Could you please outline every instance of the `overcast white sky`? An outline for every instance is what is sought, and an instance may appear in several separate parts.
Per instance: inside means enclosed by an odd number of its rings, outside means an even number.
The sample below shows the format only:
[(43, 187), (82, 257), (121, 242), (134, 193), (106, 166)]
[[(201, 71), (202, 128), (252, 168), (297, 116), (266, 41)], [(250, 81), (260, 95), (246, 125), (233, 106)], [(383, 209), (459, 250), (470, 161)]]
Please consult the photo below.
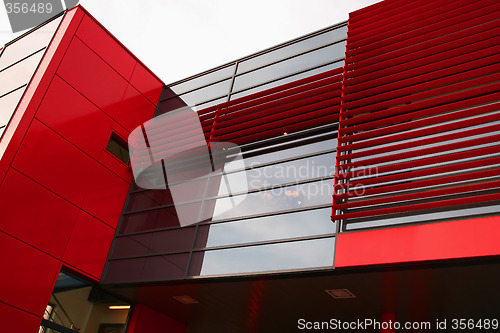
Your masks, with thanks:
[[(167, 84), (176, 81), (261, 50), (348, 19), (348, 13), (380, 1), (377, 0), (178, 0), (80, 0), (82, 5), (155, 73)], [(16, 36), (11, 33), (4, 5), (0, 9), (0, 44), (4, 44)]]

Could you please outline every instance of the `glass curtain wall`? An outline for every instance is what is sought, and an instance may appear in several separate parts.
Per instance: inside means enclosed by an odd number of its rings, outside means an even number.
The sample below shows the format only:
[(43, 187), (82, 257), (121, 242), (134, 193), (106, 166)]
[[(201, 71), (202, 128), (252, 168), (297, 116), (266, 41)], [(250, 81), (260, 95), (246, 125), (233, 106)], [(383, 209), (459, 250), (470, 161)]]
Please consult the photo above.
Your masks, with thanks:
[[(170, 190), (150, 190), (133, 187), (109, 258), (103, 281), (107, 283), (174, 280), (194, 277), (245, 274), (268, 272), (333, 268), (335, 238), (337, 226), (330, 219), (337, 140), (338, 120), (334, 117), (319, 124), (291, 133), (283, 133), (239, 145), (245, 165), (236, 168), (227, 163), (224, 171), (227, 178), (241, 179), (243, 173), (246, 177), (246, 191), (240, 192), (236, 189), (229, 190), (217, 180), (208, 185), (210, 196), (204, 198), (213, 218), (194, 225), (180, 228), (176, 224), (175, 209)], [(343, 66), (347, 26), (343, 23), (281, 45), (165, 87), (156, 116), (189, 104), (202, 114), (215, 105), (231, 101), (305, 78), (330, 71)], [(186, 204), (196, 203), (199, 198), (186, 198)], [(233, 200), (242, 202), (228, 210)]]

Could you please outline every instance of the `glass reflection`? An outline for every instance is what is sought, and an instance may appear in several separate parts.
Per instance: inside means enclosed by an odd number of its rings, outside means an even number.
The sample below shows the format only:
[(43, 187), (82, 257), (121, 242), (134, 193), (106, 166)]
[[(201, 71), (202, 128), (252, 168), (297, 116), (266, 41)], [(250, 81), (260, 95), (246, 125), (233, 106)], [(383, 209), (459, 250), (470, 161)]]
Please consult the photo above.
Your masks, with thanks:
[(283, 270), (328, 267), (332, 267), (335, 241), (334, 237), (330, 238), (293, 242), (274, 244), (208, 251), (196, 254), (204, 256), (200, 275), (209, 275), (232, 274)]
[[(216, 199), (214, 207), (208, 205), (206, 206), (213, 210), (213, 220), (219, 220), (253, 215), (304, 208), (319, 205), (331, 203), (333, 191), (333, 178), (325, 180), (291, 186), (274, 188), (269, 190)], [(237, 205), (233, 205), (233, 202), (243, 196), (243, 200)]]
[(336, 232), (336, 225), (331, 220), (331, 207), (324, 208), (293, 213), (277, 215), (223, 223), (214, 224), (210, 226), (206, 247), (229, 245), (289, 238), (312, 236), (327, 234), (331, 234)]
[(195, 105), (200, 104), (213, 99), (221, 97), (226, 96), (229, 92), (231, 81), (230, 79), (224, 81), (199, 89), (189, 93), (178, 96), (188, 105)]
[(265, 82), (279, 78), (290, 74), (317, 66), (321, 64), (328, 63), (334, 60), (340, 59), (344, 57), (345, 46), (345, 42), (341, 42), (286, 60), (274, 64), (236, 77), (234, 82), (233, 91), (238, 91), (252, 86), (256, 84)]
[(234, 63), (232, 65), (198, 77), (189, 80), (185, 82), (170, 86), (169, 88), (173, 90), (177, 94), (181, 94), (213, 83), (218, 81), (232, 77), (234, 70)]
[[(226, 174), (225, 176), (229, 184), (237, 184), (237, 181), (246, 178), (248, 186), (241, 188), (251, 190), (290, 183), (304, 180), (330, 176), (334, 176), (335, 168), (335, 152), (315, 156), (272, 165), (263, 167), (258, 167), (244, 171)], [(218, 195), (226, 195), (230, 193), (238, 193), (237, 190), (221, 186)]]

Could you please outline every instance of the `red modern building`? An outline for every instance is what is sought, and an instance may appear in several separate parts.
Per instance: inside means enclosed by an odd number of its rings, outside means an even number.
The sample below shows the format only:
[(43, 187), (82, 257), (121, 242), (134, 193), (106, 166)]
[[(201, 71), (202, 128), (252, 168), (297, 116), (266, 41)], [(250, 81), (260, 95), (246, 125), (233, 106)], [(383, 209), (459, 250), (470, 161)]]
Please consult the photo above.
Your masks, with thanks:
[[(155, 75), (79, 5), (7, 44), (0, 52), (0, 203), (3, 215), (0, 225), (0, 316), (3, 332), (138, 332), (278, 332), (318, 330), (402, 331), (498, 330), (500, 289), (496, 286), (500, 273), (500, 177), (500, 4), (496, 1), (417, 0), (386, 0), (349, 14), (349, 20), (168, 85)], [(187, 182), (202, 189), (174, 197), (172, 184), (164, 188), (143, 188), (135, 184), (126, 140), (136, 127), (183, 107), (195, 111), (208, 147), (224, 141), (237, 146), (244, 165), (231, 163), (232, 148), (228, 148), (223, 175), (210, 173)], [(159, 137), (143, 130), (150, 146), (163, 149), (185, 146), (191, 126), (180, 121), (173, 126), (185, 136)], [(197, 213), (200, 223), (180, 226), (179, 206)]]

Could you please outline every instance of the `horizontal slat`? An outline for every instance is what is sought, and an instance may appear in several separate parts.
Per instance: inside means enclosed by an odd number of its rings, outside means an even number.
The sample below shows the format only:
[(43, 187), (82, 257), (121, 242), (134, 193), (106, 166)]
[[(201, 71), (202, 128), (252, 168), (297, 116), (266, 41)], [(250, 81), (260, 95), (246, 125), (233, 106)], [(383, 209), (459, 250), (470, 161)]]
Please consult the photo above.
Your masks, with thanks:
[(233, 109), (230, 111), (222, 109), (218, 115), (218, 118), (214, 125), (214, 129), (225, 128), (233, 126), (250, 119), (255, 119), (256, 116), (262, 117), (276, 113), (283, 112), (287, 110), (303, 106), (312, 103), (323, 101), (326, 99), (332, 99), (339, 98), (341, 85), (340, 83), (334, 83), (326, 86), (307, 91), (291, 96), (268, 102), (262, 105), (258, 105), (250, 108), (246, 108), (242, 110), (237, 110)]
[[(431, 99), (439, 96), (469, 89), (498, 81), (500, 77), (500, 63), (476, 69), (471, 71), (450, 76), (399, 90), (389, 92), (365, 99), (361, 99), (343, 104), (344, 109), (356, 109), (358, 116), (350, 119), (345, 119), (343, 114), (344, 122), (344, 126), (360, 123), (365, 123), (372, 120), (385, 117), (379, 110), (385, 110), (402, 104), (413, 103), (426, 99)], [(369, 114), (362, 114), (371, 112)]]
[(493, 1), (489, 5), (482, 2), (475, 2), (467, 6), (467, 11), (461, 12), (457, 15), (452, 12), (447, 13), (447, 18), (439, 22), (416, 29), (405, 32), (401, 35), (394, 36), (389, 38), (351, 51), (347, 51), (346, 54), (350, 64), (355, 62), (385, 54), (394, 50), (416, 44), (416, 39), (427, 35), (429, 39), (455, 31), (458, 29), (463, 29), (484, 23), (493, 20), (498, 19), (498, 11), (500, 11), (500, 3)]
[(494, 43), (483, 48), (475, 46), (475, 48), (468, 46), (461, 48), (455, 52), (448, 51), (445, 55), (441, 54), (441, 57), (434, 57), (427, 62), (418, 64), (420, 66), (408, 66), (405, 64), (397, 66), (399, 68), (389, 68), (375, 73), (371, 73), (361, 76), (357, 76), (350, 79), (345, 79), (343, 93), (346, 94), (366, 89), (391, 83), (432, 72), (433, 71), (440, 70), (468, 62), (487, 57), (500, 54), (500, 45)]
[(413, 168), (442, 163), (458, 161), (464, 159), (500, 153), (500, 146), (494, 146), (468, 151), (455, 153), (444, 156), (439, 156), (426, 159), (425, 162), (421, 160), (406, 162), (375, 168), (367, 169), (361, 171), (338, 174), (338, 179), (347, 179), (369, 175), (376, 175), (396, 171), (401, 171), (401, 173), (349, 182), (352, 187), (355, 187), (379, 184), (421, 177), (441, 174), (451, 172), (476, 168), (485, 165), (489, 160), (481, 161), (481, 165), (477, 165), (477, 162), (465, 162), (442, 166), (430, 167), (429, 168), (415, 171), (404, 171)]
[(311, 76), (295, 81), (259, 92), (246, 96), (227, 102), (220, 104), (220, 107), (229, 107), (234, 105), (241, 104), (248, 101), (256, 100), (264, 96), (266, 96), (286, 90), (295, 87), (326, 78), (334, 76), (340, 81), (342, 80), (341, 76), (336, 76), (343, 73), (343, 67), (335, 69), (312, 76)]
[[(403, 127), (407, 127), (407, 130), (415, 128), (413, 122), (406, 124), (397, 124), (398, 122), (408, 122), (414, 119), (418, 120), (425, 117), (430, 117), (452, 111), (467, 108), (471, 108), (486, 103), (496, 102), (500, 100), (500, 92), (496, 92), (488, 95), (471, 98), (440, 106), (425, 108), (422, 110), (414, 112), (410, 114), (405, 114), (394, 117), (389, 121), (379, 121), (379, 123), (389, 124), (396, 124), (398, 125), (388, 126), (361, 133), (358, 133), (347, 136), (342, 136), (339, 141), (342, 143), (349, 142), (353, 142), (385, 135), (401, 132)], [(345, 132), (350, 129), (347, 128)]]
[(299, 119), (293, 119), (282, 122), (281, 127), (269, 126), (269, 130), (254, 129), (250, 128), (239, 133), (216, 138), (216, 141), (229, 141), (238, 144), (244, 144), (279, 136), (284, 134), (284, 132), (291, 133), (309, 128), (313, 128), (330, 123), (335, 123), (338, 119), (338, 115), (339, 107), (324, 109), (326, 116), (318, 117), (303, 121)]
[[(397, 65), (425, 57), (431, 54), (435, 54), (460, 47), (466, 45), (495, 37), (499, 35), (499, 29), (497, 21), (493, 21), (479, 25), (463, 30), (450, 29), (450, 32), (444, 37), (430, 39), (425, 35), (415, 39), (415, 45), (408, 46), (401, 49), (394, 49), (393, 51), (368, 58), (366, 57), (351, 64), (345, 65), (345, 71), (349, 73), (356, 69), (356, 75), (361, 75), (379, 70), (387, 67), (388, 62), (393, 66)], [(347, 77), (352, 76), (347, 73)]]
[(333, 77), (329, 77), (303, 85), (284, 90), (255, 99), (242, 103), (235, 104), (228, 107), (225, 104), (221, 105), (218, 115), (221, 116), (221, 120), (223, 120), (225, 116), (241, 110), (247, 110), (251, 112), (256, 109), (272, 107), (281, 103), (287, 102), (287, 100), (298, 100), (304, 95), (312, 93), (321, 89), (327, 91), (329, 86), (332, 89), (337, 90), (341, 88), (341, 76), (335, 76)]
[[(355, 159), (363, 157), (376, 155), (404, 149), (410, 149), (415, 147), (419, 147), (435, 143), (458, 139), (469, 136), (490, 133), (490, 132), (500, 130), (500, 124), (498, 125), (493, 125), (437, 136), (412, 141), (358, 152), (354, 153), (345, 154), (338, 157), (340, 161)], [(400, 140), (404, 140), (417, 137), (446, 132), (451, 130), (458, 129), (500, 120), (500, 114), (487, 115), (489, 116), (468, 119), (454, 123), (422, 129), (417, 131), (402, 133), (404, 136), (400, 136)], [(352, 149), (351, 145), (342, 146), (343, 150), (348, 150)]]
[(476, 203), (500, 200), (500, 193), (495, 193), (493, 194), (482, 195), (463, 198), (439, 201), (402, 206), (379, 209), (375, 209), (361, 212), (347, 213), (339, 215), (333, 215), (331, 220), (338, 220), (371, 216), (375, 216), (391, 214), (403, 212), (407, 212), (430, 209), (451, 207), (455, 206), (468, 205)]
[(348, 209), (385, 204), (396, 203), (401, 202), (422, 199), (456, 194), (459, 193), (464, 193), (485, 190), (489, 189), (500, 188), (500, 181), (491, 181), (483, 183), (465, 185), (463, 186), (457, 186), (434, 190), (428, 190), (420, 192), (407, 194), (395, 195), (390, 197), (386, 196), (382, 198), (354, 201), (346, 203), (341, 203), (336, 205), (336, 208), (341, 210)]
[[(463, 63), (450, 67), (425, 73), (421, 75), (414, 76), (391, 83), (381, 85), (355, 92), (344, 95), (343, 100), (347, 102), (353, 100), (366, 98), (371, 96), (378, 95), (388, 92), (398, 90), (405, 88), (411, 88), (423, 83), (429, 82), (460, 73), (497, 64), (499, 61), (499, 54)], [(344, 93), (346, 92), (347, 87), (344, 87)]]
[[(440, 1), (432, 1), (432, 4), (428, 5), (419, 1), (421, 6), (408, 13), (402, 13), (387, 18), (391, 23), (380, 25), (374, 23), (365, 23), (366, 28), (370, 27), (371, 31), (354, 35), (350, 35), (348, 50), (360, 48), (366, 45), (370, 45), (390, 38), (394, 36), (402, 36), (405, 32), (418, 29), (424, 26), (432, 24), (449, 18), (450, 11), (455, 16), (468, 11), (469, 10), (462, 8), (474, 2), (471, 0), (451, 0), (446, 1), (442, 0)], [(408, 17), (402, 17), (406, 14)], [(483, 0), (486, 1), (493, 1), (491, 0)]]
[[(500, 110), (500, 102), (488, 105), (442, 114), (441, 113), (451, 110), (459, 109), (464, 102), (462, 100), (459, 105), (449, 105), (435, 108), (434, 112), (430, 110), (430, 117), (410, 122), (394, 125), (390, 129), (391, 133), (400, 133), (390, 136), (363, 141), (343, 145), (339, 147), (339, 152), (352, 151), (369, 147), (373, 147), (399, 141), (405, 140), (419, 136), (426, 136), (465, 127), (469, 124), (463, 122), (457, 123), (451, 123), (417, 130), (413, 130), (416, 128), (425, 127), (470, 117), (477, 115), (486, 114), (491, 112)], [(471, 126), (481, 123), (480, 120), (489, 121), (494, 121), (498, 115), (494, 114), (475, 119), (470, 121)], [(500, 99), (500, 93), (497, 93), (492, 99)], [(353, 139), (354, 135), (349, 137), (344, 137), (345, 140)], [(484, 102), (485, 98), (482, 96), (480, 102)], [(374, 137), (381, 136), (378, 132)], [(433, 113), (440, 114), (432, 117)], [(359, 137), (361, 135), (355, 134)], [(375, 131), (380, 132), (380, 130)]]
[[(328, 98), (331, 93), (327, 93), (312, 99), (305, 100), (300, 103), (293, 103), (293, 105), (286, 105), (281, 108), (277, 108), (275, 112), (266, 112), (263, 116), (259, 113), (245, 117), (235, 124), (227, 127), (225, 126), (219, 126), (219, 128), (214, 128), (214, 138), (220, 137), (224, 135), (249, 128), (259, 129), (261, 125), (274, 123), (278, 124), (279, 121), (302, 114), (307, 114), (307, 118), (313, 118), (316, 116), (316, 112), (334, 106), (340, 109), (340, 98)], [(280, 127), (283, 125), (275, 125), (275, 127)]]
[[(412, 190), (417, 190), (428, 187), (433, 186), (452, 184), (462, 181), (465, 179), (477, 179), (498, 176), (500, 175), (500, 168), (498, 169), (486, 170), (463, 173), (457, 175), (445, 176), (422, 180), (413, 180), (408, 182), (371, 188), (363, 188), (356, 184), (350, 183), (338, 185), (338, 189), (344, 190), (344, 192), (334, 194), (334, 200), (340, 203), (340, 200), (375, 195)], [(496, 157), (481, 161), (483, 166), (493, 166), (500, 163), (500, 157)], [(474, 162), (467, 162), (470, 166), (474, 167)], [(464, 164), (459, 167), (465, 166), (465, 162)], [(358, 190), (362, 188), (362, 192)]]

